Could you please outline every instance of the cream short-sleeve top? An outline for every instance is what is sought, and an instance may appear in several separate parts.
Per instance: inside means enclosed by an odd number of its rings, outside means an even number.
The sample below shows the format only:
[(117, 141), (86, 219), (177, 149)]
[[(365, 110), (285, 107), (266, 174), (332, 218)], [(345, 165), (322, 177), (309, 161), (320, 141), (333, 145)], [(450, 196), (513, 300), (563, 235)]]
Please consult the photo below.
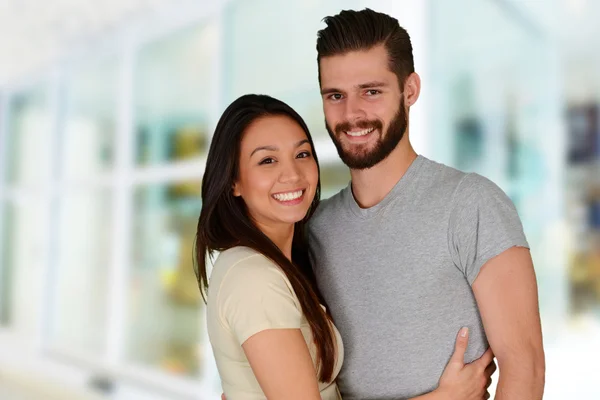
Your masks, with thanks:
[[(228, 400), (262, 400), (266, 398), (261, 389), (241, 346), (251, 336), (264, 330), (271, 329), (300, 328), (315, 363), (316, 351), (310, 328), (290, 283), (278, 266), (265, 256), (249, 248), (240, 246), (232, 248), (220, 253), (215, 263), (210, 277), (207, 304), (207, 323), (209, 336), (224, 392)], [(343, 344), (338, 330), (334, 327), (337, 349), (337, 355), (332, 382), (327, 383), (319, 382), (319, 389), (323, 400), (336, 400), (341, 399), (335, 380), (343, 363)]]

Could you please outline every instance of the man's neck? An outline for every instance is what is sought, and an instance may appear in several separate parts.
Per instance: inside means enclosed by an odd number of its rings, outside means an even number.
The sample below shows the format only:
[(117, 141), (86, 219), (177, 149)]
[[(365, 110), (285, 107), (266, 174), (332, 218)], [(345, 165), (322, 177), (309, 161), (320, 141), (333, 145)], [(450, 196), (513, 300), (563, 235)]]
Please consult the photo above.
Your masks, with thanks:
[(362, 170), (351, 170), (352, 191), (355, 199), (361, 208), (370, 208), (381, 202), (404, 175), (417, 156), (406, 136), (391, 153), (382, 161), (371, 168)]

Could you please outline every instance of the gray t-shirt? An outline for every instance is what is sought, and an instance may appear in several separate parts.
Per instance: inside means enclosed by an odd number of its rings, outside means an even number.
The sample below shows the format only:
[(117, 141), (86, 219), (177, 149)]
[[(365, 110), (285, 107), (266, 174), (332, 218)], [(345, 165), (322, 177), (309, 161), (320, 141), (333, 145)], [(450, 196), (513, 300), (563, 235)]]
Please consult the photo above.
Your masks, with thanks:
[(471, 287), (483, 265), (491, 258), (514, 246), (528, 247), (516, 209), (505, 193), (489, 180), (477, 174), (466, 174), (418, 155), (402, 178), (380, 203), (368, 209), (361, 209), (355, 201), (350, 186), (321, 204), (309, 224), (309, 244), (317, 281), (343, 339), (346, 359), (337, 380), (344, 399), (405, 399), (429, 392), (436, 388), (440, 377), (453, 351), (456, 337), (460, 327), (467, 326), (470, 330), (470, 340), (465, 359), (468, 363), (481, 356), (488, 347), (479, 312)]

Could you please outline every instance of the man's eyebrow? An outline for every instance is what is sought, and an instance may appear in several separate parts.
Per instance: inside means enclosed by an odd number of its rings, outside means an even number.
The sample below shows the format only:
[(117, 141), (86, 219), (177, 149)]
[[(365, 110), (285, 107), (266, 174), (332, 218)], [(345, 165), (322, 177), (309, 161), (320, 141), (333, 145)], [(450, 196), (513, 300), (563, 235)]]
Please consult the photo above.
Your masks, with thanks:
[(372, 82), (368, 82), (357, 85), (357, 88), (362, 89), (370, 88), (375, 87), (381, 87), (388, 86), (388, 84), (384, 82), (380, 81), (370, 81)]
[[(378, 87), (385, 87), (389, 85), (385, 82), (381, 81), (369, 81), (371, 82), (367, 82), (359, 84), (354, 87), (357, 89), (362, 89)], [(335, 93), (343, 93), (343, 90), (335, 88), (325, 88), (321, 89), (321, 95), (323, 95)]]
[(321, 95), (323, 95), (335, 93), (341, 93), (342, 91), (342, 90), (335, 88), (322, 88), (321, 91)]

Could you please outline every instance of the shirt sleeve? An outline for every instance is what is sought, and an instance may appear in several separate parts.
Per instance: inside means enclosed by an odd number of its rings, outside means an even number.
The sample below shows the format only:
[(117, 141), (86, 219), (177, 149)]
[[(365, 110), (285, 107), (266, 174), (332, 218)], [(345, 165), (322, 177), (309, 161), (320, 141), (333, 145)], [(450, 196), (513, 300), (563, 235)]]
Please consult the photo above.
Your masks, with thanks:
[(300, 305), (286, 276), (273, 262), (261, 255), (255, 255), (239, 262), (230, 269), (222, 282), (217, 300), (220, 317), (223, 324), (230, 330), (241, 345), (249, 338), (255, 334), (268, 329), (281, 329), (300, 328), (303, 316)]
[(489, 180), (477, 174), (468, 174), (461, 181), (454, 196), (448, 227), (448, 242), (450, 253), (454, 263), (463, 273), (471, 286), (477, 277), (483, 265), (492, 258), (512, 247), (516, 246), (529, 248), (518, 213), (514, 205), (507, 195), (495, 184)]

